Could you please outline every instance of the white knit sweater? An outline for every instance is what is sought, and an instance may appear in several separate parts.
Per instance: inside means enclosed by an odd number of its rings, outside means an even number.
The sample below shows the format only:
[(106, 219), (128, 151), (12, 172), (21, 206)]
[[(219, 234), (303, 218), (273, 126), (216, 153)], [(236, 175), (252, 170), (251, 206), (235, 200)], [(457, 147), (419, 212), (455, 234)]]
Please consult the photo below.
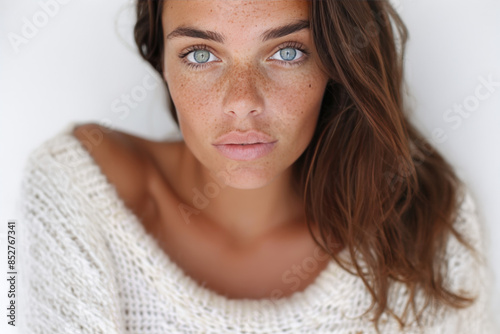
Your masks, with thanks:
[[(371, 297), (359, 277), (347, 273), (332, 260), (327, 267), (306, 290), (272, 302), (268, 300), (237, 300), (229, 299), (197, 284), (195, 280), (185, 274), (161, 249), (154, 238), (146, 232), (136, 216), (125, 205), (98, 166), (80, 143), (71, 133), (73, 123), (32, 152), (26, 167), (22, 190), (23, 217), (18, 227), (20, 239), (17, 243), (27, 245), (21, 252), (21, 301), (19, 325), (22, 333), (324, 333), (376, 333), (368, 316), (358, 318), (370, 306)], [(487, 265), (481, 265), (452, 237), (446, 246), (449, 254), (450, 285), (454, 290), (463, 289), (479, 293), (479, 301), (471, 307), (459, 311), (442, 308), (424, 313), (422, 330), (412, 326), (403, 333), (495, 333), (491, 321), (488, 293), (492, 283), (491, 273)], [(483, 252), (482, 235), (471, 196), (467, 192), (456, 227)], [(401, 314), (407, 296), (405, 287), (395, 283), (390, 291), (389, 303)], [(380, 325), (381, 333), (400, 333), (396, 320), (384, 314)]]

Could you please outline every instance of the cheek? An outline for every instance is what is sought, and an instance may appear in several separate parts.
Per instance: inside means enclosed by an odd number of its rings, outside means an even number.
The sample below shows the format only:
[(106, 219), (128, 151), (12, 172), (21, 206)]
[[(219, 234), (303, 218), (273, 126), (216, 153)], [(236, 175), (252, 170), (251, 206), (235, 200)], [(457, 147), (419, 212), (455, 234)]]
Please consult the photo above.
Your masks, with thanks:
[(281, 104), (289, 106), (288, 110), (291, 111), (295, 110), (299, 112), (304, 111), (312, 110), (320, 105), (326, 84), (326, 79), (320, 72), (313, 62), (308, 62), (305, 66), (291, 69), (274, 71), (269, 71), (269, 82), (265, 91), (270, 99), (279, 99)]
[(175, 104), (179, 119), (179, 122), (186, 122), (205, 123), (214, 118), (213, 115), (214, 105), (219, 98), (220, 88), (216, 87), (202, 76), (195, 77), (181, 73), (171, 73), (167, 80), (170, 94)]
[(290, 84), (280, 86), (280, 88), (268, 93), (274, 94), (273, 101), (273, 109), (277, 111), (273, 116), (273, 123), (282, 138), (287, 143), (284, 147), (283, 159), (287, 159), (291, 157), (295, 159), (302, 154), (309, 144), (314, 134), (318, 119), (324, 92), (326, 85), (326, 80), (318, 80), (319, 76), (302, 76), (290, 82)]
[(271, 109), (275, 111), (276, 117), (285, 123), (284, 126), (289, 126), (295, 129), (297, 125), (304, 126), (315, 125), (320, 109), (325, 86), (317, 77), (309, 76), (294, 77), (293, 80), (286, 80), (285, 83), (270, 89), (266, 93), (268, 100), (272, 105)]

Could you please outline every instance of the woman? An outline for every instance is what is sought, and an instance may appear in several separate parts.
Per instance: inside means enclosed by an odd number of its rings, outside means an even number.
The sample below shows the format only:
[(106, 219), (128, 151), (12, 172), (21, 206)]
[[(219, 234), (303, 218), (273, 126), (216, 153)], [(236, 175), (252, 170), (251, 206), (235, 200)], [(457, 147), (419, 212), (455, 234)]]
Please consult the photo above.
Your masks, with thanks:
[(402, 97), (402, 63), (407, 32), (399, 17), (387, 1), (247, 1), (207, 0), (177, 1), (138, 1), (135, 37), (141, 55), (163, 76), (170, 95), (170, 110), (185, 139), (179, 142), (154, 142), (93, 124), (71, 125), (33, 153), (23, 188), (30, 249), (28, 259), (30, 302), (28, 322), (32, 332), (145, 333), (195, 332), (316, 333), (492, 333), (487, 304), (487, 273), (480, 230), (472, 199), (450, 166), (406, 119)]

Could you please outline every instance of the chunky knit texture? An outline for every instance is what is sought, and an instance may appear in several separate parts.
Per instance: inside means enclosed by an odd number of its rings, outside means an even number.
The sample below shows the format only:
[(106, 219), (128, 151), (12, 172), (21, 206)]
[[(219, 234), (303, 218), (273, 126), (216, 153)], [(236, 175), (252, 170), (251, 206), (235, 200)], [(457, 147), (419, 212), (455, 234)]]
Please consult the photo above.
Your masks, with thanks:
[[(163, 252), (154, 238), (146, 232), (137, 217), (125, 205), (99, 167), (81, 144), (71, 133), (74, 123), (32, 151), (25, 169), (21, 198), (23, 218), (19, 225), (21, 242), (27, 245), (22, 256), (22, 286), (19, 291), (24, 296), (20, 324), (22, 333), (299, 333), (376, 333), (368, 315), (358, 318), (370, 305), (371, 297), (359, 277), (349, 274), (332, 260), (311, 285), (301, 292), (295, 291), (291, 296), (275, 300), (228, 299), (200, 285), (185, 273)], [(403, 333), (493, 333), (488, 296), (492, 283), (492, 276), (485, 261), (479, 262), (452, 236), (447, 244), (450, 286), (455, 291), (464, 290), (479, 294), (479, 300), (471, 307), (461, 310), (438, 308), (426, 311), (422, 319), (423, 328), (417, 328), (415, 323)], [(475, 247), (484, 252), (482, 233), (471, 195), (467, 193), (455, 225)], [(390, 291), (390, 303), (400, 316), (408, 294), (405, 286), (395, 282)], [(380, 324), (381, 333), (400, 333), (398, 323), (385, 313)], [(347, 251), (340, 254), (346, 258)]]

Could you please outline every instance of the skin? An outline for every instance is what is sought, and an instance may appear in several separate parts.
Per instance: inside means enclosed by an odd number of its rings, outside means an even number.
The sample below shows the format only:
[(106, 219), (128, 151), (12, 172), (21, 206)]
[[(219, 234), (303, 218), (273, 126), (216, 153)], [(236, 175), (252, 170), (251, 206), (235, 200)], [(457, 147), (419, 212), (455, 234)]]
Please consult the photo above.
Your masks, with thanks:
[[(260, 35), (267, 30), (308, 18), (308, 1), (277, 1), (201, 0), (177, 1), (167, 0), (163, 9), (162, 17), (164, 36), (168, 36), (176, 27), (189, 26), (218, 33), (224, 36), (224, 43), (194, 37), (180, 36), (166, 39), (164, 53), (164, 77), (175, 105), (184, 141), (179, 149), (183, 175), (176, 180), (175, 186), (183, 202), (191, 207), (195, 188), (202, 193), (206, 185), (214, 183), (214, 175), (219, 175), (219, 193), (209, 199), (209, 205), (203, 208), (200, 214), (191, 216), (191, 220), (209, 221), (231, 238), (235, 244), (244, 245), (252, 244), (273, 233), (294, 229), (305, 222), (302, 200), (291, 191), (291, 167), (308, 146), (314, 132), (328, 78), (320, 69), (310, 30), (304, 29), (279, 38), (262, 41)], [(246, 131), (250, 129), (260, 130), (278, 141), (273, 151), (266, 156), (252, 161), (233, 161), (220, 154), (212, 144), (220, 136), (233, 130)], [(183, 59), (178, 56), (189, 48), (200, 44), (208, 47), (210, 58), (203, 68), (194, 69), (185, 62), (197, 63), (193, 51)], [(295, 66), (287, 66), (279, 51), (290, 46), (285, 42), (296, 42), (310, 54), (298, 52), (293, 60), (288, 61)]]

